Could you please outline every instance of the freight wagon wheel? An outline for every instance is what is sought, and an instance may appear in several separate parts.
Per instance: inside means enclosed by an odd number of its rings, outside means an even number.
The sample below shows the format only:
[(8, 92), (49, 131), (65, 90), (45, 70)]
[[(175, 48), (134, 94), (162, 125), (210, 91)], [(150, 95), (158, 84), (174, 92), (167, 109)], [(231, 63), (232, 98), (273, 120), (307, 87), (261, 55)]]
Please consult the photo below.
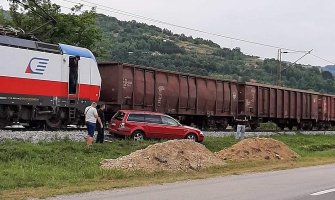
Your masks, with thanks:
[(252, 131), (255, 131), (257, 129), (258, 125), (256, 124), (250, 124), (250, 127)]
[(57, 116), (52, 116), (52, 117), (48, 119), (45, 121), (48, 129), (54, 130), (56, 129), (60, 129), (62, 124), (61, 118), (60, 120)]
[(186, 137), (186, 139), (187, 139), (197, 142), (198, 141), (197, 136), (196, 134), (192, 133), (190, 135), (189, 133)]
[(28, 128), (41, 129), (43, 126), (43, 121), (31, 121), (27, 124), (30, 124), (24, 127), (26, 128)]
[(293, 126), (294, 125), (290, 124), (289, 123), (288, 128), (291, 132), (293, 130)]
[(6, 124), (6, 121), (2, 119), (0, 119), (0, 129), (5, 128)]

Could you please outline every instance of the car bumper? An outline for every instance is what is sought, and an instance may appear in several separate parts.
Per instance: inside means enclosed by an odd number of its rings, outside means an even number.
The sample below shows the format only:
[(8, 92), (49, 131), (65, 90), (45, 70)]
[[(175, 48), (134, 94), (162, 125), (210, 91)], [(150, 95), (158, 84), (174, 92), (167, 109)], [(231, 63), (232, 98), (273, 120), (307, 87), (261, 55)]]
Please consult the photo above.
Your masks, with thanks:
[(203, 135), (199, 135), (198, 140), (198, 142), (203, 142), (204, 140), (204, 136)]

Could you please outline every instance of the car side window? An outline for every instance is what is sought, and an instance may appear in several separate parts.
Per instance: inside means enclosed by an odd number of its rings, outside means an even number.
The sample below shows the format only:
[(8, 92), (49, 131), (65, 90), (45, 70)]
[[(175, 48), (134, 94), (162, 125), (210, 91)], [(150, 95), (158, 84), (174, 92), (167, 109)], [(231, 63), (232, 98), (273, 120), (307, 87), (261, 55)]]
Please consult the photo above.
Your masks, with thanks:
[(145, 115), (145, 120), (147, 123), (151, 123), (162, 124), (161, 117), (158, 115)]
[(172, 118), (165, 116), (161, 116), (163, 124), (164, 124), (172, 126), (178, 126), (179, 124), (177, 121)]
[(127, 121), (140, 122), (145, 122), (145, 119), (144, 114), (129, 114), (128, 119), (127, 117)]

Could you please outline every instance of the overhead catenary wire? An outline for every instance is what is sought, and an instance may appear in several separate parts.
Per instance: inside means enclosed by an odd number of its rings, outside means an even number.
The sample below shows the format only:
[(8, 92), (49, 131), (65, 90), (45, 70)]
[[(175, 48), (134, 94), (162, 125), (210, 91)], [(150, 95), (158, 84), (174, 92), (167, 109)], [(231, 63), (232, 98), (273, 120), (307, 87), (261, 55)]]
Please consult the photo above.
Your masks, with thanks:
[[(68, 0), (61, 0), (63, 1), (72, 3), (77, 4), (82, 4), (83, 6), (92, 7), (92, 6), (100, 9), (101, 10), (107, 11), (118, 14), (145, 20), (162, 24), (187, 30), (190, 30), (196, 32), (202, 33), (219, 37), (237, 41), (252, 44), (266, 47), (291, 51), (290, 53), (303, 53), (305, 54), (293, 63), (295, 63), (300, 60), (304, 57), (308, 55), (311, 55), (319, 59), (335, 65), (335, 62), (329, 61), (329, 60), (316, 55), (311, 53), (308, 51), (299, 50), (273, 45), (253, 41), (229, 36), (221, 34), (215, 33), (210, 32), (198, 29), (188, 27), (171, 23), (136, 14), (118, 9), (97, 3), (95, 3), (85, 0), (79, 0), (80, 2), (76, 1)], [(83, 3), (79, 3), (81, 2), (85, 2)], [(86, 4), (91, 4), (89, 5)]]
[(311, 53), (310, 55), (312, 55), (312, 56), (324, 61), (325, 61), (334, 65), (335, 65), (335, 62), (333, 62), (327, 59), (321, 57), (317, 55)]
[[(158, 23), (175, 27), (183, 29), (206, 34), (224, 38), (228, 39), (242, 42), (247, 43), (263, 46), (271, 48), (280, 49), (286, 50), (294, 52), (306, 53), (307, 51), (291, 49), (291, 48), (282, 47), (274, 45), (267, 44), (239, 38), (228, 36), (222, 34), (214, 33), (198, 29), (188, 27), (171, 23), (151, 18), (121, 10), (117, 9), (111, 7), (96, 3), (94, 3), (84, 0), (78, 0), (89, 4), (91, 5), (83, 4), (85, 6), (94, 6), (102, 10), (108, 11), (116, 13), (123, 15), (145, 20)], [(69, 0), (64, 0), (62, 1), (73, 3), (81, 3)]]

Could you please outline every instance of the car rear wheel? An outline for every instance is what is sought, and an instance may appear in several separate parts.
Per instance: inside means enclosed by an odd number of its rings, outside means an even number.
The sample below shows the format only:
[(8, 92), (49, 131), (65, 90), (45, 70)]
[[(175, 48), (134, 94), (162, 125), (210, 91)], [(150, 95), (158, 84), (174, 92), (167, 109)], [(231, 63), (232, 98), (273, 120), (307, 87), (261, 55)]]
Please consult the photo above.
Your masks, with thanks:
[(144, 140), (144, 132), (140, 131), (135, 131), (132, 135), (133, 140), (138, 141)]
[(198, 141), (197, 136), (196, 134), (192, 133), (190, 134), (189, 134), (184, 138), (197, 142)]

